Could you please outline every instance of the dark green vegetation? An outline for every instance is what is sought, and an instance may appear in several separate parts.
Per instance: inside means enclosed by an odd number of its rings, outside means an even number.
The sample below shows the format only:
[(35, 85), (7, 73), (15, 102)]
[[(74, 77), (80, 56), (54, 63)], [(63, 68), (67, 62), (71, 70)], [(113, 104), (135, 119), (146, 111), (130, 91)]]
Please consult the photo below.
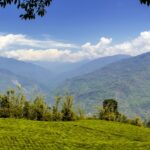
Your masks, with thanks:
[[(103, 120), (112, 121), (127, 123), (132, 124), (138, 126), (143, 126), (144, 124), (141, 120), (141, 119), (137, 117), (134, 119), (130, 119), (126, 117), (128, 116), (124, 116), (126, 115), (120, 113), (118, 110), (118, 102), (116, 100), (112, 99), (107, 99), (103, 101), (103, 108), (100, 108), (99, 111), (98, 115), (99, 119)], [(149, 127), (149, 122), (145, 122), (145, 126)]]
[(8, 119), (0, 119), (0, 149), (5, 150), (11, 149), (12, 150), (71, 150), (150, 150), (150, 130), (146, 128), (142, 127), (138, 127), (126, 124), (112, 122), (95, 120), (89, 120), (70, 122), (42, 122), (26, 120)]
[(57, 96), (56, 98), (55, 96), (55, 101), (54, 105), (50, 107), (44, 100), (45, 99), (41, 96), (37, 96), (33, 101), (29, 101), (22, 92), (21, 90), (16, 92), (13, 90), (8, 90), (5, 94), (1, 94), (0, 97), (0, 118), (24, 118), (33, 120), (46, 121), (70, 121), (75, 120), (81, 118), (80, 115), (74, 113), (73, 108), (73, 97), (69, 95), (66, 94), (65, 96), (61, 97)]
[[(121, 149), (124, 147), (128, 149), (150, 149), (150, 144), (148, 136), (150, 132), (150, 129), (144, 128), (142, 122), (138, 119), (134, 119), (132, 120), (123, 115), (118, 112), (118, 104), (116, 100), (110, 99), (104, 100), (103, 104), (103, 108), (96, 114), (98, 115), (97, 120), (93, 120), (97, 118), (96, 116), (90, 117), (91, 120), (87, 120), (90, 119), (82, 113), (82, 108), (77, 112), (74, 111), (73, 106), (73, 97), (67, 94), (62, 97), (55, 97), (55, 102), (53, 106), (49, 107), (44, 101), (43, 97), (37, 96), (34, 101), (28, 101), (24, 95), (19, 91), (10, 90), (3, 94), (0, 95), (0, 139), (1, 143), (0, 145), (0, 149), (6, 150), (9, 149), (13, 150), (17, 149), (38, 150), (44, 150), (48, 149), (55, 150), (59, 149), (63, 150), (70, 149), (68, 150), (79, 149), (83, 150), (86, 149), (92, 150), (103, 149)], [(141, 127), (136, 127), (127, 124), (132, 124)], [(14, 118), (19, 118), (22, 120), (16, 119), (11, 119)], [(98, 120), (98, 117), (101, 119), (101, 121)], [(104, 120), (108, 120), (107, 122), (102, 120)], [(147, 125), (149, 126), (149, 121)], [(123, 122), (124, 124), (120, 123)]]
[(103, 103), (103, 108), (104, 109), (100, 110), (99, 118), (101, 119), (108, 120), (112, 120), (113, 121), (119, 119), (121, 115), (118, 111), (118, 104), (115, 100), (111, 99), (106, 99), (108, 100), (104, 100)]
[(67, 91), (72, 95), (74, 95), (78, 103), (86, 104), (85, 105), (86, 107), (88, 112), (92, 111), (92, 105), (93, 107), (93, 111), (95, 107), (101, 100), (101, 103), (104, 99), (111, 98), (117, 99), (118, 102), (120, 107), (120, 111), (130, 116), (140, 116), (145, 117), (149, 115), (150, 113), (150, 53), (146, 53), (138, 56), (126, 59), (110, 64), (91, 73), (69, 79), (56, 90), (59, 92)]
[(26, 20), (27, 19), (35, 19), (37, 15), (38, 16), (44, 17), (43, 16), (45, 15), (46, 11), (46, 7), (50, 6), (50, 5), (52, 1), (53, 0), (0, 0), (0, 7), (4, 8), (8, 5), (14, 4), (16, 5), (18, 9), (20, 9), (24, 11), (25, 12), (20, 15), (21, 18)]
[(145, 4), (149, 6), (150, 4), (150, 0), (141, 0), (139, 1), (143, 4)]
[[(45, 102), (43, 97), (41, 96), (37, 96), (33, 101), (29, 101), (22, 92), (21, 90), (16, 92), (13, 90), (8, 90), (5, 94), (1, 94), (0, 97), (0, 118), (21, 118), (33, 120), (44, 121), (70, 121), (81, 120), (90, 118), (91, 119), (98, 119), (112, 121), (127, 123), (132, 124), (138, 126), (142, 126), (144, 125), (142, 121), (138, 118), (133, 119), (129, 119), (124, 115), (118, 112), (118, 104), (116, 100), (110, 99), (104, 100), (103, 105), (103, 109), (99, 108), (97, 113), (90, 116), (86, 115), (81, 107), (75, 108), (73, 105), (74, 100), (73, 96), (67, 94), (64, 96), (56, 96), (55, 99), (55, 103), (51, 106), (50, 106)], [(147, 124), (148, 128), (149, 126), (149, 121)]]

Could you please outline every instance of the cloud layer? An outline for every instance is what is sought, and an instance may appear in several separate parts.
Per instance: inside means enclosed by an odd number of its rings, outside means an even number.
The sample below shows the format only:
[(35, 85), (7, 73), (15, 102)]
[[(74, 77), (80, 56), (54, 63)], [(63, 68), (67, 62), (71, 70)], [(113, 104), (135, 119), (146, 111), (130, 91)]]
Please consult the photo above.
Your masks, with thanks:
[(75, 62), (88, 59), (93, 59), (101, 57), (110, 56), (120, 54), (134, 55), (133, 56), (150, 51), (150, 31), (144, 31), (139, 34), (139, 36), (130, 41), (126, 41), (122, 43), (117, 44), (113, 44), (112, 38), (101, 37), (97, 44), (92, 44), (89, 42), (84, 44), (80, 46), (73, 44), (56, 41), (50, 40), (39, 40), (28, 37), (26, 35), (18, 34), (10, 34), (0, 35), (0, 56), (26, 61), (50, 61), (71, 62)]

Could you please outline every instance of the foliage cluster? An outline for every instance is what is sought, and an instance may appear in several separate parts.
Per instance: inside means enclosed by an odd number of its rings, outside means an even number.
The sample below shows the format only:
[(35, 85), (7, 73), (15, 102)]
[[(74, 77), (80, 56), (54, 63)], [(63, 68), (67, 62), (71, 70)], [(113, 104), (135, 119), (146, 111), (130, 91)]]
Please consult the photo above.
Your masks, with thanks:
[(141, 0), (139, 1), (143, 4), (145, 4), (149, 6), (150, 4), (150, 0)]
[(33, 120), (46, 121), (62, 121), (60, 120), (66, 121), (70, 121), (74, 120), (79, 117), (76, 115), (75, 114), (73, 110), (73, 97), (67, 94), (65, 96), (61, 97), (59, 96), (55, 97), (55, 101), (54, 105), (50, 107), (44, 100), (45, 99), (41, 96), (38, 96), (32, 101), (27, 100), (26, 96), (21, 92), (17, 92), (13, 90), (8, 90), (5, 94), (1, 94), (0, 97), (0, 117), (3, 118), (24, 118)]
[[(78, 109), (74, 109), (73, 105), (74, 99), (74, 97), (68, 94), (64, 96), (57, 96), (53, 99), (55, 99), (55, 103), (51, 106), (48, 105), (45, 101), (43, 96), (36, 96), (36, 98), (32, 101), (27, 99), (25, 95), (23, 94), (22, 90), (14, 91), (16, 90), (9, 90), (5, 93), (0, 95), (0, 118), (23, 118), (32, 120), (45, 121), (71, 121), (84, 119), (88, 118), (81, 107), (78, 107)], [(100, 108), (98, 112), (98, 117), (96, 116), (91, 117), (91, 119), (98, 119), (110, 121), (115, 121), (120, 122), (127, 123), (138, 126), (142, 126), (144, 125), (140, 118), (138, 116), (134, 119), (130, 119), (125, 116), (118, 111), (118, 104), (116, 100), (112, 99), (107, 99), (103, 101), (103, 108)], [(149, 126), (149, 121), (147, 124), (148, 128)]]
[(100, 107), (98, 115), (99, 119), (104, 120), (110, 121), (114, 121), (126, 123), (132, 124), (138, 126), (143, 126), (143, 123), (139, 117), (137, 117), (134, 119), (130, 119), (126, 116), (123, 114), (119, 113), (118, 109), (118, 105), (117, 101), (116, 101), (113, 99), (108, 99), (104, 100), (103, 104), (103, 108), (101, 109)]
[(17, 5), (18, 10), (19, 9), (21, 9), (25, 12), (20, 15), (21, 18), (26, 20), (27, 19), (35, 19), (36, 15), (41, 16), (41, 17), (45, 15), (46, 11), (46, 7), (50, 6), (50, 5), (52, 1), (53, 0), (0, 0), (0, 7), (4, 8), (8, 5), (14, 4)]

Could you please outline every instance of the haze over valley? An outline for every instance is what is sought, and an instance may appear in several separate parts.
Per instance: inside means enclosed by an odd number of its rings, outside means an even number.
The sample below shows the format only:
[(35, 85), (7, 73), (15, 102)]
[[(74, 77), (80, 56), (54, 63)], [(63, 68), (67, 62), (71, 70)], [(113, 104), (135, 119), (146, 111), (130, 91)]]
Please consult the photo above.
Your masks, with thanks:
[(46, 97), (46, 101), (51, 102), (54, 96), (64, 94), (68, 92), (75, 97), (75, 104), (82, 104), (82, 106), (86, 106), (86, 112), (91, 113), (95, 111), (95, 106), (100, 103), (105, 99), (110, 98), (114, 98), (118, 100), (121, 111), (129, 116), (135, 116), (137, 115), (143, 117), (150, 112), (149, 112), (150, 86), (149, 78), (150, 76), (150, 52), (136, 56), (124, 55), (119, 55), (110, 56), (99, 58), (92, 60), (83, 61), (74, 63), (70, 62), (66, 63), (56, 63), (56, 67), (50, 62), (45, 62), (44, 65), (39, 62), (26, 62), (17, 60), (10, 58), (0, 57), (0, 73), (1, 81), (0, 88), (2, 92), (9, 88), (13, 88), (18, 86), (22, 87), (27, 95), (30, 96), (35, 92), (39, 92), (43, 93)]

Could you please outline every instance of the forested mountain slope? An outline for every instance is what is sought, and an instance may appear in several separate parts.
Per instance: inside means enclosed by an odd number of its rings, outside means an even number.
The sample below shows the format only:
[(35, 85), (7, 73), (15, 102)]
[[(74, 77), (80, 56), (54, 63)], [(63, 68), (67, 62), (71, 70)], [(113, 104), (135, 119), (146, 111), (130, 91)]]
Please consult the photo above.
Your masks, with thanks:
[(69, 92), (75, 96), (76, 102), (79, 102), (85, 104), (88, 111), (91, 111), (91, 107), (94, 106), (99, 103), (102, 102), (103, 99), (108, 98), (115, 98), (119, 101), (121, 110), (125, 113), (129, 115), (137, 115), (144, 116), (148, 113), (150, 113), (150, 53), (146, 53), (141, 55), (123, 60), (110, 64), (91, 73), (76, 77), (68, 80), (62, 84), (60, 88), (56, 89), (61, 93), (62, 92)]

